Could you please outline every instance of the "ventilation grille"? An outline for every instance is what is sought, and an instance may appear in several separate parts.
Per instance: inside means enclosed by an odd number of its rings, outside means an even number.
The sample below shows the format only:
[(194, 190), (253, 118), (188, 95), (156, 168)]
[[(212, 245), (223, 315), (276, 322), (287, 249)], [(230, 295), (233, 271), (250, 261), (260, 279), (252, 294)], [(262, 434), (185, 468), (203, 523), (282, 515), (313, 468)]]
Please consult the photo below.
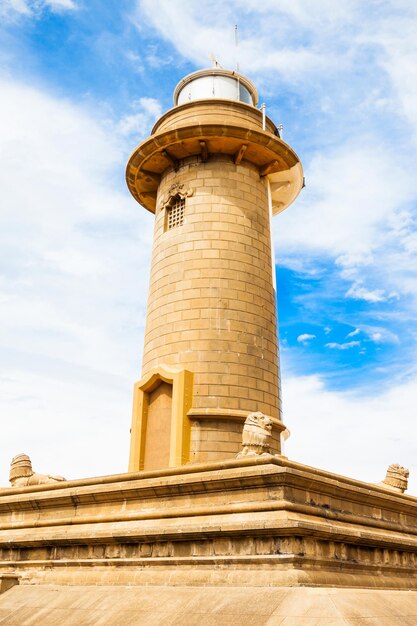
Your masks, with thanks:
[(179, 198), (181, 197), (177, 197), (172, 200), (171, 206), (167, 207), (166, 224), (166, 231), (176, 227), (181, 226), (184, 222), (184, 217), (185, 199)]

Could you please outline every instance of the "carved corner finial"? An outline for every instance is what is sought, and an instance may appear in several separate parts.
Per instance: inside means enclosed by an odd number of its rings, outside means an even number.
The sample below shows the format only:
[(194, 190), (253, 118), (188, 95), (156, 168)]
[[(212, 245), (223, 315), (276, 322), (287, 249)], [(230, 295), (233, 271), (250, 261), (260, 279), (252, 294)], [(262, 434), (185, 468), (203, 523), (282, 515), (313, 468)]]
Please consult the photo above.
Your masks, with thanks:
[(258, 411), (249, 414), (246, 419), (243, 427), (242, 436), (242, 450), (237, 456), (237, 458), (247, 456), (266, 454), (270, 453), (270, 442), (272, 434), (272, 428), (273, 422), (271, 418)]
[(29, 456), (25, 454), (19, 454), (12, 458), (9, 475), (9, 480), (12, 487), (17, 487), (34, 485), (55, 483), (56, 482), (65, 481), (66, 479), (60, 476), (56, 476), (40, 474), (33, 471), (31, 461)]
[(398, 464), (392, 464), (387, 468), (387, 473), (385, 479), (381, 482), (376, 484), (385, 488), (398, 493), (404, 493), (408, 486), (409, 470)]

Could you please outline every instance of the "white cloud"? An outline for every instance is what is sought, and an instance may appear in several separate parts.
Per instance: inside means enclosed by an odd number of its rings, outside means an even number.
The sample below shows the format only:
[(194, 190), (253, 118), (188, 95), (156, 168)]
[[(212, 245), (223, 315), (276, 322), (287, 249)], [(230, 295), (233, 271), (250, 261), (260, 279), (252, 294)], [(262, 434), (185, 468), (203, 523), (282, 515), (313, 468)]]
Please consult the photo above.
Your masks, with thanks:
[(309, 341), (316, 338), (317, 337), (313, 334), (310, 334), (306, 333), (304, 334), (300, 334), (297, 338), (297, 342), (304, 344), (302, 345), (307, 345)]
[[(197, 4), (191, 0), (138, 0), (136, 13), (133, 18), (139, 30), (143, 30), (143, 24), (151, 25), (186, 58), (199, 66), (208, 64), (208, 53), (213, 51), (224, 67), (235, 67), (237, 59), (244, 72), (255, 72), (264, 77), (266, 84), (280, 80), (299, 85), (301, 79), (317, 86), (327, 81), (329, 74), (340, 81), (349, 72), (357, 80), (358, 64), (363, 62), (364, 54), (367, 62), (374, 62), (369, 50), (378, 52), (375, 65), (390, 77), (392, 90), (365, 83), (362, 103), (352, 111), (357, 114), (366, 104), (370, 109), (383, 108), (396, 112), (399, 106), (417, 131), (416, 43), (415, 36), (417, 20), (416, 12), (409, 3), (395, 4), (395, 11), (390, 1), (379, 11), (356, 0), (341, 0), (336, 3), (329, 0), (316, 0), (313, 12), (309, 0), (268, 0), (262, 3), (252, 0), (225, 3), (219, 0)], [(238, 23), (241, 28), (238, 50), (236, 50), (233, 25)], [(328, 111), (332, 109), (332, 97), (322, 91), (322, 103), (327, 102)]]
[(273, 14), (277, 16), (287, 17), (302, 26), (310, 30), (318, 28), (325, 30), (336, 27), (341, 28), (346, 27), (348, 23), (352, 21), (357, 4), (357, 0), (341, 0), (336, 4), (331, 0), (316, 0), (314, 8), (314, 11), (308, 11), (309, 4), (308, 0), (294, 0), (290, 2), (287, 0), (264, 0), (261, 4), (256, 0), (244, 0), (239, 3), (244, 6), (246, 10), (255, 10), (264, 13), (269, 17)]
[(77, 8), (77, 6), (74, 0), (44, 0), (45, 5), (50, 7), (51, 9), (56, 11), (67, 10), (72, 10)]
[(356, 336), (361, 332), (359, 328), (356, 328), (356, 329), (347, 334), (346, 337), (349, 338)]
[(365, 252), (353, 254), (348, 252), (335, 259), (335, 264), (344, 268), (356, 268), (359, 266), (367, 266), (372, 265), (374, 261), (374, 257), (369, 252)]
[(284, 452), (293, 460), (365, 481), (378, 482), (383, 480), (388, 464), (398, 462), (410, 469), (409, 493), (417, 496), (417, 444), (415, 436), (415, 401), (417, 397), (417, 377), (400, 384), (374, 389), (367, 395), (363, 395), (326, 390), (324, 382), (317, 376), (298, 378), (283, 379), (284, 422), (292, 433)]
[(324, 345), (330, 349), (345, 350), (355, 347), (360, 346), (360, 341), (349, 341), (351, 342), (347, 342), (340, 344), (341, 343), (331, 342)]
[(375, 326), (364, 324), (362, 330), (370, 340), (376, 343), (399, 343), (399, 338), (395, 333), (388, 329), (381, 326)]
[[(224, 67), (236, 67), (237, 56), (241, 67), (250, 72), (266, 72), (273, 70), (288, 80), (298, 80), (302, 77), (307, 79), (331, 68), (336, 69), (335, 59), (312, 46), (292, 45), (283, 43), (292, 29), (281, 7), (272, 6), (267, 14), (258, 3), (255, 7), (251, 2), (241, 3), (238, 8), (251, 16), (251, 21), (246, 20), (246, 24), (252, 24), (246, 28), (245, 36), (240, 39), (238, 52), (236, 49), (234, 31), (237, 4), (218, 1), (211, 2), (205, 9), (191, 0), (178, 0), (174, 3), (163, 0), (140, 0), (134, 20), (140, 30), (144, 21), (154, 26), (164, 38), (172, 43), (183, 56), (199, 65), (208, 65), (209, 53), (214, 53)], [(323, 3), (312, 13), (322, 17), (320, 27), (322, 32), (325, 24), (330, 24), (329, 14)], [(348, 4), (343, 3), (346, 8), (344, 20), (337, 23), (347, 24)], [(280, 39), (276, 37), (276, 23), (280, 23)], [(338, 15), (338, 10), (330, 12)], [(305, 11), (305, 15), (313, 12)]]
[(137, 136), (142, 137), (148, 133), (155, 122), (162, 114), (162, 107), (159, 101), (150, 97), (143, 97), (132, 103), (133, 113), (125, 116), (121, 119), (118, 126), (119, 130), (123, 135), (128, 136), (134, 134)]
[(340, 268), (340, 278), (347, 282), (345, 293), (346, 297), (374, 304), (400, 299), (410, 294), (414, 300), (401, 301), (400, 306), (410, 307), (410, 316), (417, 311), (417, 223), (413, 214), (417, 200), (416, 182), (410, 168), (393, 166), (388, 147), (379, 146), (373, 140), (360, 147), (355, 144), (344, 144), (325, 156), (314, 156), (307, 172), (307, 186), (295, 204), (273, 220), (274, 236), (278, 250), (277, 254), (287, 266), (287, 258), (295, 257), (300, 265), (315, 265), (320, 258), (335, 259), (336, 266)]
[(317, 154), (307, 166), (306, 178), (307, 184), (295, 205), (279, 216), (279, 226), (275, 232), (280, 245), (285, 249), (306, 248), (315, 251), (328, 252), (345, 264), (357, 258), (362, 265), (369, 264), (373, 248), (381, 244), (381, 235), (385, 232), (387, 221), (395, 212), (417, 195), (414, 177), (400, 166), (393, 164), (389, 148), (370, 136), (358, 142), (347, 142), (324, 154)]
[(142, 57), (131, 50), (128, 50), (125, 54), (126, 59), (131, 62), (135, 73), (142, 75), (144, 74), (145, 70), (145, 68)]
[(370, 303), (374, 303), (386, 301), (388, 297), (384, 290), (378, 289), (371, 290), (367, 289), (361, 285), (361, 283), (357, 282), (352, 285), (346, 293), (346, 297), (347, 297), (359, 300), (364, 300)]
[(391, 82), (392, 89), (391, 96), (396, 103), (395, 112), (402, 114), (413, 130), (414, 138), (417, 142), (417, 43), (415, 35), (417, 24), (417, 15), (416, 6), (412, 3), (406, 2), (396, 7), (397, 11), (391, 12), (378, 21), (366, 32), (362, 32), (358, 39), (362, 42), (370, 43), (380, 47), (380, 52), (376, 57), (377, 62), (386, 72)]
[[(0, 131), (2, 138), (0, 157), (0, 186), (2, 198), (0, 214), (0, 378), (2, 385), (0, 414), (8, 418), (0, 443), (0, 476), (5, 484), (6, 461), (22, 448), (44, 456), (33, 461), (46, 470), (75, 476), (126, 470), (132, 382), (139, 374), (141, 339), (143, 329), (153, 222), (151, 215), (135, 203), (124, 187), (124, 163), (132, 146), (127, 147), (114, 126), (81, 108), (15, 81), (2, 79), (0, 83)], [(92, 453), (91, 442), (97, 435), (99, 442)]]
[(370, 337), (374, 342), (381, 342), (383, 338), (383, 334), (379, 332), (375, 332), (371, 334)]
[(48, 363), (29, 353), (20, 355), (28, 361), (27, 367), (15, 367), (10, 363), (5, 374), (0, 374), (0, 413), (3, 417), (2, 426), (0, 477), (0, 487), (8, 486), (8, 472), (11, 459), (16, 453), (23, 452), (30, 454), (35, 470), (45, 473), (60, 474), (68, 479), (117, 473), (127, 471), (132, 386), (128, 377), (121, 377), (117, 371), (107, 375), (62, 361), (57, 357)]
[(0, 0), (0, 17), (4, 20), (11, 20), (16, 17), (20, 15), (22, 16), (26, 15), (27, 16), (31, 15), (31, 11), (26, 0)]
[(46, 8), (48, 8), (55, 12), (59, 12), (69, 10), (73, 10), (77, 8), (77, 3), (73, 0), (0, 0), (0, 17), (6, 21), (14, 21), (20, 17), (29, 17), (38, 15)]

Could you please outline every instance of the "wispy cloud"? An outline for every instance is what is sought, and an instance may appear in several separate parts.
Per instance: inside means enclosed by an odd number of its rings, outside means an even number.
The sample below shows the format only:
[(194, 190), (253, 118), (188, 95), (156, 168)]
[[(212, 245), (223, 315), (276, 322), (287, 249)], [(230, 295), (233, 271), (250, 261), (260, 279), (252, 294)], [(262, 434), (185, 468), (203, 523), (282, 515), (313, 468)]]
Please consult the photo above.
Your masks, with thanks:
[(130, 62), (131, 62), (133, 71), (138, 74), (143, 75), (145, 71), (145, 66), (143, 60), (143, 59), (140, 55), (136, 53), (131, 50), (128, 50), (125, 54), (126, 59)]
[(73, 0), (44, 0), (44, 4), (52, 9), (57, 11), (68, 10), (72, 10), (77, 8), (77, 3)]
[[(384, 140), (371, 137), (363, 138), (358, 143), (350, 141), (324, 154), (316, 154), (307, 165), (306, 177), (307, 186), (296, 205), (280, 215), (280, 232), (285, 232), (285, 238), (276, 231), (284, 247), (293, 249), (302, 247), (306, 250), (327, 252), (339, 259), (349, 259), (349, 265), (352, 266), (352, 255), (356, 256), (364, 266), (363, 259), (369, 258), (369, 252), (379, 245), (389, 217), (417, 195), (417, 188), (411, 173), (393, 164), (390, 158), (388, 145), (384, 146)], [(322, 225), (321, 229), (314, 228), (317, 223)], [(381, 186), (381, 180), (388, 181)]]
[[(292, 83), (303, 77), (308, 80), (330, 69), (336, 71), (338, 62), (346, 64), (346, 55), (336, 60), (335, 56), (327, 54), (322, 42), (327, 42), (330, 34), (338, 32), (340, 42), (347, 36), (349, 24), (353, 16), (352, 3), (341, 1), (336, 11), (334, 5), (330, 10), (328, 3), (321, 0), (315, 4), (315, 12), (309, 11), (305, 3), (299, 3), (299, 10), (292, 10), (287, 3), (268, 2), (263, 6), (250, 0), (237, 4), (232, 2), (226, 4), (218, 0), (210, 3), (210, 10), (202, 12), (199, 6), (189, 0), (179, 0), (175, 3), (163, 1), (140, 0), (136, 19), (139, 24), (145, 20), (176, 47), (181, 54), (198, 65), (206, 65), (210, 51), (214, 52), (222, 64), (234, 67), (237, 55), (233, 26), (236, 22), (236, 9), (242, 11), (242, 34), (238, 52), (240, 66), (247, 72), (267, 72), (271, 70)], [(308, 45), (302, 41), (302, 35), (314, 40), (314, 45)], [(276, 38), (276, 24), (280, 27), (280, 39)], [(298, 41), (294, 35), (295, 31), (299, 34)]]
[(385, 290), (379, 289), (370, 290), (364, 287), (359, 283), (354, 283), (349, 289), (346, 293), (346, 297), (348, 297), (360, 300), (364, 300), (371, 303), (374, 303), (386, 301), (388, 297), (385, 292)]
[[(292, 433), (284, 452), (292, 459), (366, 481), (375, 482), (381, 481), (389, 464), (396, 461), (411, 469), (409, 493), (417, 496), (417, 445), (412, 434), (415, 430), (415, 400), (417, 396), (417, 379), (415, 375), (404, 382), (371, 390), (368, 394), (328, 391), (324, 381), (318, 376), (283, 378), (284, 421)], [(372, 451), (368, 446), (372, 440)]]
[(351, 348), (360, 346), (360, 341), (352, 341), (343, 343), (331, 342), (325, 344), (326, 348), (341, 350), (346, 350), (351, 349)]
[(32, 13), (28, 5), (27, 0), (1, 0), (0, 5), (0, 17), (4, 20), (13, 19), (19, 16), (25, 15), (28, 16)]
[[(139, 373), (140, 334), (143, 330), (145, 301), (153, 219), (135, 206), (123, 189), (123, 156), (124, 144), (116, 129), (82, 108), (16, 81), (2, 79), (0, 83), (0, 128), (4, 149), (0, 155), (0, 185), (2, 197), (0, 217), (0, 324), (1, 328), (0, 373), (3, 382), (0, 414), (8, 416), (9, 427), (0, 444), (2, 458), (7, 460), (13, 452), (37, 444), (45, 453), (43, 463), (57, 466), (61, 454), (64, 472), (71, 474), (69, 467), (70, 450), (66, 461), (64, 448), (53, 446), (41, 444), (35, 434), (31, 444), (28, 439), (31, 429), (24, 426), (26, 418), (32, 423), (35, 415), (39, 433), (54, 433), (58, 440), (60, 427), (72, 429), (79, 415), (86, 433), (93, 427), (100, 407), (100, 377), (112, 388), (105, 429), (111, 428), (111, 415), (117, 421), (121, 406), (124, 418), (128, 423), (130, 408), (123, 396), (129, 397), (135, 371)], [(55, 425), (61, 393), (67, 407), (60, 415), (61, 426)], [(81, 446), (77, 453), (86, 455), (76, 462), (81, 468), (90, 453)], [(22, 161), (31, 160), (22, 185)], [(25, 399), (20, 402), (18, 396), (23, 388)], [(126, 466), (121, 462), (117, 469), (124, 470)], [(83, 406), (86, 396), (92, 399)], [(8, 468), (1, 466), (0, 474)]]
[(143, 97), (138, 100), (133, 102), (132, 105), (133, 112), (132, 113), (122, 117), (118, 125), (119, 131), (124, 135), (128, 136), (134, 133), (138, 139), (146, 136), (156, 120), (162, 115), (162, 107), (160, 102), (154, 98), (148, 97)]
[(399, 338), (397, 334), (391, 330), (385, 327), (381, 326), (374, 326), (365, 324), (363, 328), (363, 332), (365, 333), (369, 340), (378, 344), (385, 343), (399, 344)]
[(297, 338), (297, 342), (304, 344), (302, 345), (307, 345), (310, 341), (316, 338), (316, 335), (312, 334), (304, 333), (305, 334), (300, 334)]
[(59, 12), (77, 9), (77, 3), (73, 0), (0, 0), (0, 17), (4, 20), (15, 20), (20, 17), (29, 17), (39, 15), (44, 9), (48, 8), (55, 12)]
[(346, 337), (349, 338), (356, 336), (361, 332), (359, 328), (356, 328), (356, 329), (347, 334)]

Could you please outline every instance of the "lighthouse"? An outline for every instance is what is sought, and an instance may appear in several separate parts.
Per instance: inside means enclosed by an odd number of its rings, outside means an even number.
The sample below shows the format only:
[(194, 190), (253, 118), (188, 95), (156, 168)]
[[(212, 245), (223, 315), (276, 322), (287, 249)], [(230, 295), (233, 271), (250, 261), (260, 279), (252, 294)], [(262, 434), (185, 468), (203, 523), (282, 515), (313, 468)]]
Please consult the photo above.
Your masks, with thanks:
[(240, 451), (243, 423), (250, 412), (259, 411), (272, 419), (272, 453), (281, 454), (281, 434), (285, 429), (281, 416), (276, 300), (271, 235), (271, 217), (289, 206), (298, 195), (303, 185), (303, 170), (297, 155), (282, 139), (276, 126), (258, 106), (258, 92), (251, 81), (239, 73), (216, 67), (195, 72), (182, 79), (174, 91), (174, 106), (157, 121), (150, 134), (133, 152), (128, 162), (126, 176), (128, 188), (139, 204), (154, 215), (154, 234), (141, 379), (134, 388), (129, 471), (148, 470), (232, 458)]
[(375, 485), (307, 466), (280, 454), (285, 427), (280, 416), (278, 345), (270, 233), (271, 216), (289, 206), (304, 183), (299, 160), (257, 103), (256, 87), (241, 75), (216, 68), (194, 73), (181, 81), (174, 93), (174, 108), (161, 117), (146, 140), (133, 152), (127, 167), (128, 186), (137, 201), (154, 215), (155, 224), (142, 374), (134, 389), (130, 468), (127, 473), (66, 481), (33, 472), (27, 454), (13, 458), (10, 474), (11, 488), (0, 489), (0, 621), (4, 624), (200, 624), (223, 625), (310, 624), (417, 624), (417, 498), (405, 494), (409, 470), (396, 463), (389, 466), (385, 480)]

